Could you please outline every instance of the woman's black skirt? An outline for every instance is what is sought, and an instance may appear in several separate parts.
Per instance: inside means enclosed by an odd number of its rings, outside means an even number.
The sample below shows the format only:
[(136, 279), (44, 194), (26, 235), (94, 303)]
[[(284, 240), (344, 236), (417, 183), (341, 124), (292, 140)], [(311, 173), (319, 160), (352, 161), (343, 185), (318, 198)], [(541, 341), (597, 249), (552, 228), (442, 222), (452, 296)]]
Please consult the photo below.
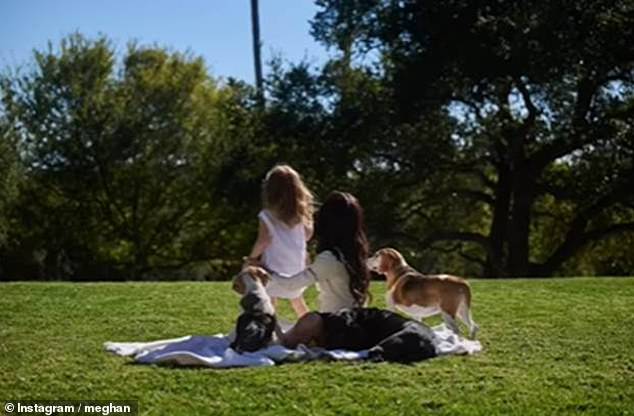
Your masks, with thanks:
[(436, 339), (432, 330), (424, 324), (411, 320), (390, 311), (374, 308), (343, 309), (336, 313), (320, 313), (324, 327), (325, 349), (345, 349), (357, 351), (370, 349), (370, 358), (381, 360), (404, 362), (418, 361), (436, 356), (435, 343)]

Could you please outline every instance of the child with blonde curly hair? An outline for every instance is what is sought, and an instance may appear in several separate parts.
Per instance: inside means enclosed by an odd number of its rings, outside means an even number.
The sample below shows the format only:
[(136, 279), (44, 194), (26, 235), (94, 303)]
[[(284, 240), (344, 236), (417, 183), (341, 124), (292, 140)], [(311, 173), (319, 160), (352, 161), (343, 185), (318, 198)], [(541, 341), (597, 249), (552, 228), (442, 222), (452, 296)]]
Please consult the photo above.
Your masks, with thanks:
[[(258, 261), (271, 271), (283, 276), (291, 276), (301, 271), (305, 268), (307, 260), (307, 241), (311, 238), (313, 231), (313, 196), (303, 182), (299, 174), (291, 167), (287, 165), (276, 165), (267, 174), (262, 185), (262, 202), (263, 208), (258, 215), (259, 223), (258, 236), (248, 258), (250, 262)], [(272, 298), (275, 305), (277, 298), (289, 299), (294, 310), (299, 318), (309, 311), (303, 297), (303, 289), (288, 290), (272, 281), (266, 287), (268, 293)]]

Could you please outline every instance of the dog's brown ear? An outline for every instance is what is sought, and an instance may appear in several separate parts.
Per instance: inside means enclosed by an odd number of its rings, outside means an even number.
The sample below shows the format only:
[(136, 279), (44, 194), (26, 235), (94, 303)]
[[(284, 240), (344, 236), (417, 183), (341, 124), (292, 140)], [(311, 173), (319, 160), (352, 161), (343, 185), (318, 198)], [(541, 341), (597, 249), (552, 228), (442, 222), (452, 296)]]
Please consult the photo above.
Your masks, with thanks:
[(270, 276), (268, 272), (262, 268), (260, 267), (251, 267), (252, 270), (250, 271), (252, 275), (253, 276), (260, 280), (264, 286), (266, 286), (270, 280)]
[(242, 279), (242, 273), (239, 274), (233, 278), (232, 289), (237, 293), (241, 295), (243, 295), (244, 294), (246, 289), (244, 283)]
[(384, 273), (391, 270), (399, 264), (402, 258), (400, 253), (394, 249), (389, 247), (381, 249), (377, 252), (380, 256), (379, 270)]

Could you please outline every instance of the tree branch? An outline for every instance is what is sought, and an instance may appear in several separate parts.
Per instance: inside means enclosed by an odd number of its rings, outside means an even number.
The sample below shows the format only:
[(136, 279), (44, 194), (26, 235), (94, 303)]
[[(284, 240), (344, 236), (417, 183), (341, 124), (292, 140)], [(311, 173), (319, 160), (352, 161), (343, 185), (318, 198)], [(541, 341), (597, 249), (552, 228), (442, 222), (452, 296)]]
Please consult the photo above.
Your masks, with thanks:
[(634, 224), (630, 223), (614, 224), (608, 227), (598, 230), (586, 231), (586, 228), (591, 219), (605, 209), (620, 201), (620, 200), (629, 195), (628, 192), (632, 185), (631, 181), (622, 184), (619, 187), (615, 187), (609, 194), (605, 195), (590, 206), (578, 214), (573, 220), (563, 242), (544, 263), (535, 267), (535, 272), (540, 275), (551, 275), (562, 264), (584, 246), (590, 242), (600, 240), (610, 235), (626, 231), (631, 231)]
[(593, 98), (598, 87), (597, 84), (587, 79), (583, 79), (578, 82), (577, 91), (577, 99), (572, 116), (572, 130), (568, 140), (563, 139), (559, 139), (543, 147), (530, 158), (539, 172), (553, 161), (585, 145), (585, 141), (588, 125), (586, 118), (590, 110)]
[(618, 223), (602, 229), (590, 231), (584, 234), (584, 237), (588, 242), (600, 240), (604, 239), (613, 235), (628, 232), (634, 232), (634, 222), (629, 223)]
[(453, 194), (466, 197), (474, 200), (482, 202), (489, 205), (494, 205), (495, 201), (493, 196), (488, 194), (484, 192), (474, 190), (459, 188), (454, 189), (450, 189), (449, 192)]
[(476, 167), (476, 163), (460, 166), (454, 167), (453, 173), (456, 174), (456, 173), (463, 174), (474, 175), (482, 185), (490, 189), (495, 189), (496, 182), (487, 177), (487, 175), (481, 170)]
[(515, 80), (516, 85), (519, 91), (522, 96), (523, 100), (528, 112), (528, 117), (523, 124), (527, 126), (532, 126), (536, 120), (537, 117), (540, 112), (537, 107), (533, 103), (529, 92), (527, 86), (523, 83), (519, 77), (516, 77)]

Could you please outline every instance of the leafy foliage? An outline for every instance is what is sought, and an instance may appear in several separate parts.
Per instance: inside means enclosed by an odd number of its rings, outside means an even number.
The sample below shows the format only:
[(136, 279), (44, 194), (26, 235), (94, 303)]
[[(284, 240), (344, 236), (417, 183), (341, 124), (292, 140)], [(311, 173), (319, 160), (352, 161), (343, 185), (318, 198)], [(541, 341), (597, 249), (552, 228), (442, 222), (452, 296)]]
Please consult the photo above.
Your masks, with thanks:
[(302, 62), (286, 64), (274, 59), (266, 85), (266, 106), (262, 106), (253, 88), (236, 80), (219, 81), (209, 76), (200, 57), (131, 44), (119, 58), (107, 38), (89, 40), (76, 33), (63, 41), (59, 48), (36, 52), (32, 71), (2, 75), (2, 161), (2, 192), (8, 196), (0, 203), (0, 256), (2, 277), (95, 279), (158, 278), (223, 278), (240, 263), (254, 236), (262, 176), (274, 163), (287, 162), (296, 167), (320, 199), (336, 188), (356, 194), (364, 207), (372, 246), (396, 246), (421, 271), (492, 277), (567, 274), (632, 274), (630, 241), (634, 233), (634, 1), (601, 0), (588, 3), (536, 0), (517, 2), (451, 0), (445, 1), (317, 0), (319, 9), (312, 23), (312, 35), (331, 50), (331, 59), (319, 69)]
[[(629, 1), (600, 1), (584, 4), (569, 2), (471, 2), (460, 0), (438, 3), (426, 1), (357, 1), (345, 2), (322, 0), (312, 28), (318, 40), (340, 51), (341, 56), (359, 56), (357, 67), (376, 66), (378, 62), (364, 63), (363, 57), (373, 52), (380, 57), (375, 77), (392, 104), (386, 110), (391, 133), (413, 128), (428, 119), (425, 137), (408, 136), (403, 144), (393, 146), (390, 164), (376, 163), (376, 156), (390, 148), (388, 139), (380, 138), (370, 153), (375, 159), (365, 166), (368, 171), (390, 171), (401, 179), (403, 166), (412, 163), (415, 172), (405, 195), (396, 199), (414, 204), (417, 199), (425, 202), (420, 215), (429, 219), (403, 223), (392, 240), (400, 244), (413, 243), (412, 252), (427, 248), (451, 255), (460, 254), (488, 276), (552, 275), (577, 253), (593, 243), (615, 235), (632, 235), (632, 193), (625, 190), (634, 187), (634, 161), (631, 149), (634, 94), (633, 3)], [(550, 210), (563, 214), (553, 221), (542, 214)], [(436, 206), (443, 218), (430, 216)], [(414, 151), (424, 141), (422, 157)], [(454, 123), (438, 123), (443, 117), (452, 119)], [(432, 172), (425, 171), (431, 161), (436, 165)], [(614, 217), (613, 211), (625, 214)]]
[(10, 227), (9, 217), (8, 213), (17, 197), (21, 174), (19, 166), (18, 155), (15, 139), (11, 128), (4, 118), (0, 118), (0, 195), (3, 195), (0, 199), (0, 248), (6, 244), (7, 234)]
[[(78, 34), (63, 40), (59, 54), (52, 50), (36, 53), (36, 69), (23, 77), (3, 80), (5, 88), (4, 102), (11, 125), (17, 126), (24, 162), (30, 179), (18, 214), (24, 228), (15, 231), (25, 233), (32, 242), (31, 252), (41, 251), (45, 264), (40, 272), (48, 276), (103, 277), (147, 277), (160, 270), (178, 269), (197, 260), (207, 260), (218, 246), (213, 246), (215, 235), (224, 229), (223, 216), (232, 219), (227, 208), (216, 203), (218, 176), (234, 146), (230, 116), (231, 106), (242, 92), (228, 87), (219, 87), (208, 75), (201, 59), (159, 49), (130, 45), (120, 67), (116, 65), (113, 49), (105, 38), (89, 41)], [(37, 229), (29, 230), (28, 223), (40, 223)]]

